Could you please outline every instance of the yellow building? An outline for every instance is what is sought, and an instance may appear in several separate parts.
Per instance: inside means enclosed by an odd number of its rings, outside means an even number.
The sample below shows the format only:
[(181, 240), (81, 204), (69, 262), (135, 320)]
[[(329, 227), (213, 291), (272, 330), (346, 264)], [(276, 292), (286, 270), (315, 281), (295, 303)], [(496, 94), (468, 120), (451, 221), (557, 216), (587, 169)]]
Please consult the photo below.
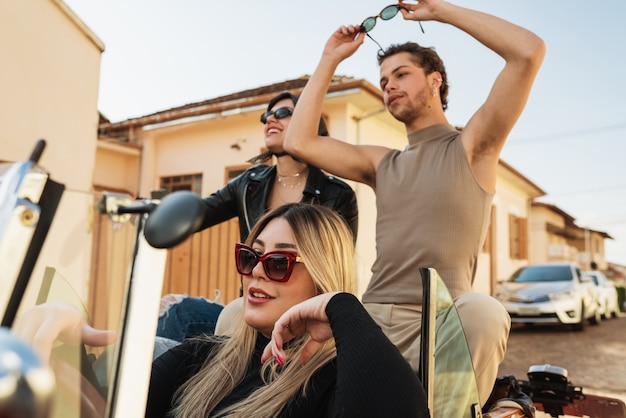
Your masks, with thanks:
[(613, 239), (608, 233), (581, 227), (575, 224), (575, 218), (554, 205), (540, 202), (533, 202), (531, 210), (532, 214), (531, 235), (530, 262), (535, 263), (558, 261), (571, 261), (580, 264), (583, 269), (592, 270), (591, 263), (595, 262), (599, 270), (608, 270), (608, 265), (604, 251), (604, 239)]
[[(51, 173), (52, 179), (65, 185), (66, 190), (89, 192), (92, 188), (97, 142), (98, 113), (97, 108), (101, 54), (105, 46), (92, 31), (61, 1), (50, 0), (30, 1), (18, 1), (2, 0), (0, 17), (0, 50), (3, 58), (0, 67), (0, 161), (10, 162), (27, 160), (38, 138), (43, 138), (48, 142), (39, 164)], [(39, 265), (33, 277), (41, 278), (43, 267), (53, 260), (66, 277), (75, 279), (82, 297), (87, 297), (84, 282), (89, 277), (91, 266), (91, 226), (83, 221), (93, 206), (93, 196), (83, 193), (65, 193), (43, 248)]]

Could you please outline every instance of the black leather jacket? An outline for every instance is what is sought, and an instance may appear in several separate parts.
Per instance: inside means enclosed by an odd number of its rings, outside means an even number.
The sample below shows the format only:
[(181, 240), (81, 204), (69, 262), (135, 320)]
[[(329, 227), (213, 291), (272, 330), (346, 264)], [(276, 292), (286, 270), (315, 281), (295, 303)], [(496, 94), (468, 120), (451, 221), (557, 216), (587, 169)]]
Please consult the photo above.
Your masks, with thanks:
[[(199, 230), (202, 230), (235, 217), (239, 218), (240, 236), (243, 243), (256, 222), (266, 212), (267, 204), (267, 199), (276, 175), (276, 165), (268, 166), (261, 163), (248, 169), (232, 180), (221, 189), (203, 199), (207, 209), (205, 215), (203, 223)], [(324, 205), (338, 212), (346, 221), (353, 233), (356, 242), (358, 223), (358, 210), (356, 196), (351, 187), (343, 181), (323, 173), (320, 169), (309, 166), (309, 171), (301, 202)]]

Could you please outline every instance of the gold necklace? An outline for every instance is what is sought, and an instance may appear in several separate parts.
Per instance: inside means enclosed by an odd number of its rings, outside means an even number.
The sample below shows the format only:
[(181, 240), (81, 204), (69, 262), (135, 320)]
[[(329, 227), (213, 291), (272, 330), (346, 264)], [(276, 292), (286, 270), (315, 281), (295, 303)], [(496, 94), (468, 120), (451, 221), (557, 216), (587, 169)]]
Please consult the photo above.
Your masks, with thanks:
[[(294, 196), (294, 191), (297, 191), (297, 189), (287, 188), (289, 189), (276, 188), (275, 193), (279, 200), (283, 202), (283, 204), (289, 203), (293, 203), (301, 201), (302, 196), (300, 192)], [(287, 195), (286, 197), (281, 194), (284, 193)]]
[[(276, 181), (283, 187), (293, 189), (301, 186), (303, 181), (306, 181), (308, 168), (306, 168), (302, 171), (289, 175), (282, 175), (277, 171)], [(298, 182), (294, 183), (290, 183), (284, 180), (289, 178), (296, 178)]]

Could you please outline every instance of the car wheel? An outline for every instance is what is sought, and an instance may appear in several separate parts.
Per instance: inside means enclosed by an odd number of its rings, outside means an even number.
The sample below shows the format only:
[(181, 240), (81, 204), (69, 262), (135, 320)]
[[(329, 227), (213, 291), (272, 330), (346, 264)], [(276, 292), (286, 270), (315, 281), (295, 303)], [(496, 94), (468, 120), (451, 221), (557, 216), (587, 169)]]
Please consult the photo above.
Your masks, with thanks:
[(584, 309), (584, 305), (582, 305), (581, 308), (580, 313), (580, 317), (579, 322), (576, 323), (572, 325), (572, 329), (575, 331), (583, 331), (584, 329), (585, 313)]
[(599, 306), (597, 305), (593, 316), (589, 318), (589, 323), (593, 325), (599, 325), (601, 321), (601, 313), (599, 309)]

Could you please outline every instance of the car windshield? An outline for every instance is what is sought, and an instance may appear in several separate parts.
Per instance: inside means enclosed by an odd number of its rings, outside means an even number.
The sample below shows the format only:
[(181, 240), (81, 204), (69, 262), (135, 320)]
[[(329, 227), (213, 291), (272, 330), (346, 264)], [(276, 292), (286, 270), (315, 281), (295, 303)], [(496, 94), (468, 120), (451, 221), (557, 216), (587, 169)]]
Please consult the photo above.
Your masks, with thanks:
[[(3, 272), (0, 284), (0, 312), (3, 328), (18, 325), (17, 316), (45, 302), (58, 303), (75, 307), (84, 320), (95, 328), (114, 331), (116, 338), (114, 343), (96, 347), (68, 337), (60, 336), (49, 352), (49, 367), (56, 381), (56, 389), (53, 394), (50, 418), (113, 417), (123, 405), (123, 386), (141, 389), (130, 375), (131, 367), (123, 367), (133, 354), (147, 357), (145, 369), (149, 370), (153, 351), (151, 343), (129, 349), (131, 337), (140, 333), (130, 330), (134, 316), (147, 323), (146, 318), (156, 321), (149, 313), (142, 317), (137, 299), (145, 298), (146, 282), (159, 293), (162, 285), (152, 277), (162, 277), (163, 272), (157, 268), (159, 274), (140, 274), (143, 266), (164, 266), (164, 262), (138, 262), (138, 258), (151, 255), (150, 248), (139, 246), (141, 214), (131, 214), (110, 216), (99, 209), (122, 204), (124, 199), (103, 200), (104, 193), (67, 189), (50, 179), (45, 171), (32, 162), (0, 164), (0, 268)], [(29, 315), (22, 329), (40, 325), (41, 318)], [(93, 242), (99, 242), (98, 251), (91, 251)], [(155, 332), (144, 326), (149, 337)], [(159, 306), (157, 294), (153, 306)], [(47, 404), (42, 399), (41, 410)], [(132, 413), (124, 416), (140, 416)]]
[(519, 269), (508, 281), (519, 283), (526, 282), (544, 282), (567, 281), (572, 281), (573, 278), (570, 267), (566, 266), (534, 266), (532, 267), (527, 267)]
[[(135, 246), (137, 223), (135, 219), (122, 225), (114, 223), (104, 215), (93, 215), (100, 234), (106, 234), (109, 245), (98, 253), (98, 259), (105, 267), (93, 272), (92, 276), (82, 280), (86, 285), (82, 287), (77, 285), (72, 274), (67, 274), (71, 266), (64, 262), (70, 250), (66, 247), (62, 258), (46, 260), (43, 256), (38, 260), (33, 276), (27, 291), (36, 295), (35, 300), (25, 297), (20, 305), (21, 312), (45, 302), (61, 301), (74, 305), (95, 328), (115, 331), (118, 337), (115, 343), (109, 346), (97, 347), (72, 343), (56, 344), (51, 354), (50, 365), (57, 381), (58, 389), (55, 393), (51, 418), (71, 418), (86, 417), (101, 418), (111, 416), (110, 408), (115, 399), (114, 385), (121, 358), (121, 346), (118, 342), (123, 341), (125, 334), (124, 322), (127, 309), (124, 302), (128, 299), (130, 264)], [(98, 194), (89, 195), (66, 190), (56, 215), (64, 213), (66, 204), (74, 203), (77, 198), (98, 200)], [(68, 240), (78, 240), (81, 228), (68, 228)], [(81, 218), (77, 221), (87, 225), (88, 221)]]
[(599, 286), (600, 285), (599, 278), (596, 274), (590, 273), (589, 272), (586, 276), (591, 278), (595, 284), (595, 285)]

